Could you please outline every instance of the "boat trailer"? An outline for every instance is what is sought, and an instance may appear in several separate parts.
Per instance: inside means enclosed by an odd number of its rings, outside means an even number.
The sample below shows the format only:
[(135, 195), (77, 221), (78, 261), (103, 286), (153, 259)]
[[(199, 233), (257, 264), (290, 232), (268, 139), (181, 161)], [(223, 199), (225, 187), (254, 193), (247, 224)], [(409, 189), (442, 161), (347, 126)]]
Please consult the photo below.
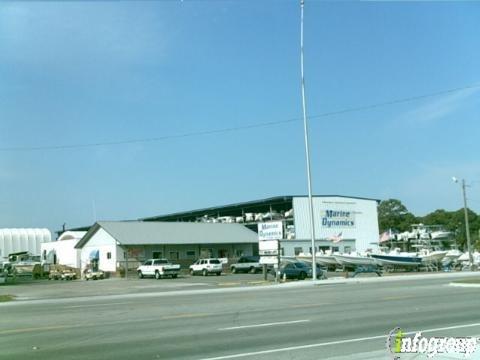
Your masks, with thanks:
[[(355, 267), (355, 271), (351, 277), (353, 278), (357, 275), (363, 273), (374, 273), (378, 275), (379, 277), (382, 276), (382, 272), (379, 267), (378, 265), (359, 265)], [(348, 270), (346, 272), (346, 276), (344, 277), (348, 278), (349, 276)]]

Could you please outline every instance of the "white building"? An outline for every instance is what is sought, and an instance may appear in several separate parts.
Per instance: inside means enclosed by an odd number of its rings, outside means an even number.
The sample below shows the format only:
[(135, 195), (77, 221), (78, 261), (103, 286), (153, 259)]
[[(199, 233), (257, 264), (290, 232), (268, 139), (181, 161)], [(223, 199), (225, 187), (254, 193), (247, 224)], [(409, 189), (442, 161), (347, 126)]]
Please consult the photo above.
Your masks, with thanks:
[(120, 221), (116, 222), (98, 222), (94, 224), (82, 239), (77, 243), (76, 248), (81, 250), (81, 269), (83, 270), (87, 267), (97, 267), (101, 270), (108, 272), (117, 272), (121, 268), (135, 269), (139, 263), (150, 258), (167, 258), (186, 267), (199, 258), (204, 257), (232, 258), (247, 255), (252, 255), (257, 250), (258, 240), (256, 233), (239, 224), (219, 224), (168, 222)]
[[(313, 212), (315, 228), (315, 242), (317, 249), (325, 250), (331, 247), (336, 247), (341, 251), (347, 252), (356, 250), (361, 252), (373, 247), (373, 243), (378, 242), (379, 231), (377, 211), (378, 200), (351, 197), (329, 196), (319, 196), (313, 198)], [(293, 197), (293, 203), (295, 238), (282, 241), (282, 246), (288, 249), (289, 254), (293, 253), (303, 252), (310, 253), (311, 243), (309, 204), (308, 197)], [(339, 242), (333, 242), (332, 238), (338, 238)]]
[[(235, 222), (239, 222), (256, 232), (263, 226), (270, 231), (274, 239), (280, 240), (284, 256), (293, 256), (302, 253), (311, 253), (311, 241), (309, 205), (308, 196), (278, 196), (270, 198), (239, 203), (151, 217), (142, 220), (147, 221), (168, 221), (221, 222), (227, 220)], [(352, 196), (332, 195), (314, 195), (313, 200), (315, 231), (315, 251), (331, 249), (343, 252), (356, 251), (364, 251), (375, 246), (378, 241), (379, 231), (377, 209), (379, 200)], [(334, 237), (341, 241), (333, 242)]]
[(62, 233), (56, 241), (41, 244), (41, 254), (42, 260), (54, 264), (60, 264), (75, 268), (80, 268), (80, 260), (81, 250), (74, 248), (80, 240), (86, 233), (86, 231), (67, 231)]
[(0, 229), (0, 259), (7, 257), (12, 253), (23, 252), (25, 251), (30, 253), (35, 256), (39, 256), (41, 252), (41, 244), (51, 242), (51, 234), (48, 229), (40, 228), (7, 228), (5, 229)]

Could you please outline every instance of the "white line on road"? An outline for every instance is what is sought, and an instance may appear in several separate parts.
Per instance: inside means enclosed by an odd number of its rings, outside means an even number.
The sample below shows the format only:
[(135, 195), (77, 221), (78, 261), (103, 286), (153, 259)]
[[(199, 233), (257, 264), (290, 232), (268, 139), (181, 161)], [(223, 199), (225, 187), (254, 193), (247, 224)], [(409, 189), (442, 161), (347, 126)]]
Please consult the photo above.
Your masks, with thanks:
[(293, 324), (310, 322), (310, 320), (306, 319), (302, 320), (289, 321), (279, 322), (269, 323), (257, 324), (240, 326), (224, 328), (217, 329), (220, 331), (227, 331), (241, 329), (249, 328), (266, 327), (282, 325), (286, 325)]
[(66, 306), (63, 308), (75, 308), (92, 307), (103, 306), (120, 305), (124, 305), (129, 304), (131, 305), (133, 303), (123, 302), (115, 302), (117, 303), (112, 303), (96, 304), (78, 305)]
[[(205, 358), (200, 360), (218, 360), (238, 358), (246, 357), (250, 357), (275, 353), (307, 349), (327, 346), (336, 345), (366, 341), (381, 339), (385, 339), (389, 335), (385, 334), (375, 336), (341, 340), (321, 343), (311, 344), (296, 346), (281, 348), (252, 352), (241, 353), (209, 358)], [(424, 333), (458, 329), (476, 327), (480, 327), (480, 323), (475, 323), (471, 324), (468, 324), (437, 328), (423, 330), (420, 332)], [(404, 334), (415, 334), (417, 331), (412, 331), (411, 332), (407, 332)]]

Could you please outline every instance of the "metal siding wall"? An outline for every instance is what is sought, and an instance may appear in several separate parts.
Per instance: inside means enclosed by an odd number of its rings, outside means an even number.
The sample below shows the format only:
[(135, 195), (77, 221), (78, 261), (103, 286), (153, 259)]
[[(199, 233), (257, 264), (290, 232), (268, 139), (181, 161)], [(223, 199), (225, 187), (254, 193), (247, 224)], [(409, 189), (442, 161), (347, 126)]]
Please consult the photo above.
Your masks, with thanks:
[(51, 241), (51, 236), (48, 229), (0, 229), (0, 247), (1, 253), (0, 257), (5, 257), (11, 253), (23, 251), (28, 251), (35, 255), (40, 255), (40, 245), (42, 242)]
[[(313, 197), (315, 228), (315, 239), (325, 239), (341, 232), (344, 239), (356, 239), (355, 247), (357, 251), (363, 251), (373, 246), (369, 243), (378, 242), (378, 230), (377, 205), (376, 201), (350, 198), (336, 197)], [(307, 197), (299, 197), (293, 199), (296, 239), (302, 240), (310, 238), (310, 228), (309, 203)], [(329, 228), (322, 225), (321, 221), (322, 213), (326, 210), (337, 210), (350, 211), (355, 213), (355, 226), (351, 228), (347, 227), (333, 227)]]

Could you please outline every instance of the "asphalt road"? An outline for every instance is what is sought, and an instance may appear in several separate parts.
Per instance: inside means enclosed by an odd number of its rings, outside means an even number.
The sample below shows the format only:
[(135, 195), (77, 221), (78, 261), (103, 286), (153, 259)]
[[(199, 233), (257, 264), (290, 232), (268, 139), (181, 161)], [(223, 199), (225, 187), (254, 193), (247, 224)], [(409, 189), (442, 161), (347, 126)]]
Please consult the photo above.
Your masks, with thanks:
[[(115, 294), (101, 297), (40, 300), (0, 304), (0, 359), (9, 359), (232, 359), (392, 359), (385, 349), (386, 334), (398, 325), (405, 331), (425, 330), (427, 336), (480, 336), (480, 288), (459, 288), (448, 286), (449, 279), (412, 280), (407, 278), (401, 281), (340, 284), (307, 286), (298, 282), (296, 286), (190, 290), (150, 293)], [(480, 358), (480, 349), (471, 358)]]

